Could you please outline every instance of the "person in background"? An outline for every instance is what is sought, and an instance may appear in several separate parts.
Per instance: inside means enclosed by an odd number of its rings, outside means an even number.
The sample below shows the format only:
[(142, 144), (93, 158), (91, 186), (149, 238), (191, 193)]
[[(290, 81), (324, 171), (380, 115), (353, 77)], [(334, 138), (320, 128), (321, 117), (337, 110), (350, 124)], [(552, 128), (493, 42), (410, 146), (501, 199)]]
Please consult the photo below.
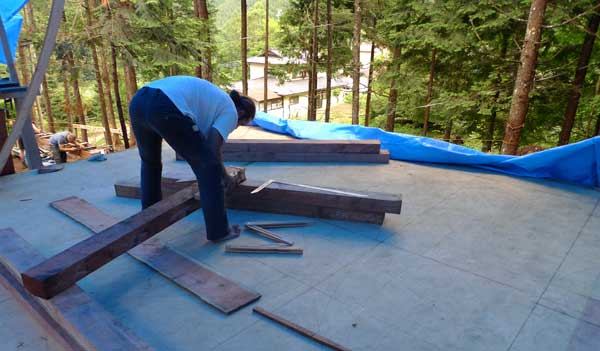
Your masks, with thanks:
[(161, 151), (163, 138), (190, 165), (197, 178), (206, 228), (207, 239), (216, 242), (232, 239), (240, 235), (239, 226), (229, 226), (225, 205), (225, 191), (235, 185), (233, 181), (226, 172), (223, 164), (221, 147), (236, 126), (249, 124), (254, 119), (256, 107), (253, 100), (233, 90), (229, 95), (208, 81), (199, 78), (187, 76), (171, 76), (148, 84), (137, 92), (130, 102), (130, 117), (141, 160), (141, 187), (142, 209), (147, 208), (162, 199), (161, 186), (161, 176), (162, 170)]
[(76, 142), (76, 136), (68, 131), (64, 131), (52, 135), (49, 139), (49, 143), (51, 147), (52, 156), (56, 164), (67, 163), (67, 154), (64, 146), (67, 144), (74, 144), (80, 147), (80, 144)]

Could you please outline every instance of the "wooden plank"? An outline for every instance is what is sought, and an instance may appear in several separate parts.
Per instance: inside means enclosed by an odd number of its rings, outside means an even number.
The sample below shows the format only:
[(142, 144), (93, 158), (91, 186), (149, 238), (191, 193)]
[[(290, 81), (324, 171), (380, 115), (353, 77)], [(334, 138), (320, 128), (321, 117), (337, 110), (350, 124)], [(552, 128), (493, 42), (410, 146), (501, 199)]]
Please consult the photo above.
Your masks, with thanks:
[(50, 298), (70, 287), (78, 281), (127, 251), (153, 236), (177, 221), (199, 208), (199, 202), (194, 199), (194, 191), (193, 187), (188, 187), (95, 235), (74, 245), (22, 273), (22, 279), (25, 287), (34, 295), (45, 298)]
[(59, 343), (64, 350), (77, 351), (86, 351), (44, 308), (38, 298), (35, 297), (27, 292), (16, 277), (11, 274), (11, 273), (1, 261), (0, 263), (0, 283), (6, 290), (10, 292), (17, 301), (36, 321), (50, 336)]
[(87, 228), (96, 234), (97, 234), (105, 230), (118, 223), (119, 220), (103, 212), (85, 200), (74, 196), (73, 196), (58, 200), (50, 203), (51, 206)]
[(208, 269), (198, 262), (162, 245), (155, 240), (149, 240), (149, 243), (144, 243), (129, 251), (134, 257), (151, 267), (164, 276), (196, 296), (212, 307), (226, 314), (230, 314), (259, 299), (262, 295), (240, 286), (236, 283)]
[[(60, 326), (59, 334), (64, 332), (68, 342), (74, 350), (112, 351), (129, 350), (144, 350), (148, 351), (154, 350), (105, 310), (80, 288), (76, 285), (48, 300), (39, 299), (24, 291), (18, 292), (13, 290), (13, 293), (18, 293), (25, 302), (35, 304), (29, 306), (38, 313), (45, 311), (44, 316), (38, 318), (52, 318), (47, 323)], [(0, 229), (0, 262), (5, 271), (17, 282), (17, 287), (21, 286), (20, 273), (35, 265), (42, 263), (45, 259), (34, 248), (10, 228)]]
[(267, 253), (280, 254), (303, 254), (303, 249), (291, 246), (273, 245), (250, 246), (248, 245), (226, 245), (225, 251), (232, 253), (256, 253), (263, 254)]
[(256, 153), (298, 153), (302, 154), (321, 153), (347, 153), (370, 154), (379, 154), (381, 145), (379, 140), (316, 140), (294, 139), (279, 139), (275, 140), (257, 139), (230, 139), (223, 145), (223, 153), (245, 153), (249, 152)]
[[(305, 203), (300, 203), (293, 201), (287, 201), (285, 192), (280, 192), (278, 197), (277, 190), (269, 192), (269, 199), (256, 197), (262, 193), (255, 194), (250, 194), (250, 192), (256, 184), (261, 182), (247, 180), (241, 184), (228, 196), (227, 203), (227, 207), (231, 209), (245, 210), (261, 212), (284, 214), (316, 218), (340, 220), (345, 220), (378, 224), (382, 224), (385, 217), (385, 212), (376, 212), (356, 210), (322, 206), (317, 205), (309, 200), (311, 197), (307, 195), (305, 199)], [(140, 192), (139, 180), (132, 179), (127, 181), (123, 181), (115, 183), (115, 190), (116, 196), (130, 198), (139, 199), (141, 195)], [(242, 192), (238, 189), (245, 186), (249, 181), (252, 185)], [(313, 199), (318, 199), (323, 196), (317, 192), (313, 192)], [(165, 186), (163, 181), (163, 193), (169, 190)], [(335, 206), (335, 202), (329, 204)]]
[(351, 350), (341, 345), (336, 343), (329, 339), (320, 335), (315, 332), (305, 328), (284, 318), (267, 311), (259, 307), (255, 307), (253, 311), (291, 330), (309, 338), (336, 351), (349, 351)]
[[(169, 248), (157, 240), (151, 239), (128, 251), (129, 255), (150, 267), (171, 281), (175, 283), (216, 309), (226, 314), (236, 311), (260, 298), (260, 294), (244, 288), (224, 277), (210, 270), (198, 262)], [(103, 212), (85, 200), (75, 197), (70, 197), (50, 203), (51, 206), (88, 228), (94, 233), (98, 233), (117, 223), (117, 219)]]
[(377, 163), (384, 164), (389, 163), (390, 158), (389, 151), (385, 150), (381, 150), (380, 152), (375, 154), (367, 153), (293, 153), (271, 152), (255, 152), (251, 151), (245, 152), (223, 152), (223, 160), (229, 162), (346, 162), (369, 163)]
[[(367, 195), (367, 197), (359, 197), (346, 194), (339, 194), (287, 184), (273, 183), (259, 192), (254, 194), (250, 194), (253, 190), (265, 182), (249, 179), (244, 182), (231, 193), (229, 197), (267, 201), (278, 201), (283, 200), (300, 204), (313, 205), (357, 211), (396, 213), (399, 214), (401, 211), (402, 199), (400, 195), (395, 195), (383, 193), (349, 190), (347, 191)], [(347, 189), (336, 189), (345, 191)]]
[[(0, 150), (0, 165), (4, 165), (10, 154), (12, 147), (16, 142), (24, 127), (28, 124), (30, 129), (30, 111), (43, 79), (46, 73), (55, 44), (57, 34), (63, 16), (64, 4), (65, 0), (53, 0), (43, 44), (35, 71), (33, 75), (25, 97), (17, 102), (17, 119), (15, 122), (6, 142), (2, 146)], [(41, 167), (41, 158), (38, 163), (39, 156), (34, 158), (35, 152), (29, 160), (31, 169), (36, 169)]]

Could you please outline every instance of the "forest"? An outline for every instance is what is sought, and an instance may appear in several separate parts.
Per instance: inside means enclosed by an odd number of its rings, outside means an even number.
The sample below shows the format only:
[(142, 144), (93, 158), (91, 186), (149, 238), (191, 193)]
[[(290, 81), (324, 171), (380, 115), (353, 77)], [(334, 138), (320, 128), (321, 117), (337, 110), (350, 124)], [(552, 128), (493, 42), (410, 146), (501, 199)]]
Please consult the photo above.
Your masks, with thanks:
[[(74, 123), (99, 127), (80, 134), (81, 139), (119, 149), (135, 142), (130, 134), (127, 138), (114, 132), (123, 120), (128, 125), (127, 104), (135, 91), (149, 81), (171, 75), (194, 75), (211, 81), (225, 89), (248, 76), (245, 62), (248, 57), (263, 54), (266, 48), (276, 48), (289, 57), (306, 58), (306, 64), (289, 66), (285, 70), (303, 70), (310, 78), (308, 119), (336, 123), (351, 123), (450, 141), (491, 153), (520, 154), (575, 142), (600, 134), (600, 56), (594, 45), (600, 18), (600, 1), (494, 0), (239, 0), (208, 1), (204, 0), (68, 0), (53, 57), (31, 116), (47, 132), (72, 129)], [(24, 19), (17, 55), (17, 66), (22, 82), (28, 83), (42, 43), (51, 2), (46, 0), (31, 0), (22, 12)], [(351, 98), (344, 104), (348, 108), (334, 113), (328, 104), (316, 111), (316, 72), (327, 72), (327, 80), (340, 76), (353, 77)], [(359, 93), (358, 45), (368, 43), (386, 53), (372, 60), (368, 67), (367, 86)], [(283, 76), (279, 68), (268, 71), (271, 76)]]

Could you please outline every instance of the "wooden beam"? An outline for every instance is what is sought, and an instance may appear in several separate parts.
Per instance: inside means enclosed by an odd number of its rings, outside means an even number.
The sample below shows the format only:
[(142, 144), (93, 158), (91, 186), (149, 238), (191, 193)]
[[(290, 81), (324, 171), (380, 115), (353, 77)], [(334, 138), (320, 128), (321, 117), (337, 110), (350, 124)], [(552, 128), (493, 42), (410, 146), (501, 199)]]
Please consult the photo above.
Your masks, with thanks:
[(225, 251), (232, 253), (253, 253), (264, 254), (268, 253), (277, 254), (297, 254), (302, 255), (304, 251), (300, 248), (290, 246), (274, 245), (262, 245), (258, 246), (240, 245), (226, 245)]
[[(169, 280), (180, 286), (206, 303), (225, 314), (229, 314), (259, 299), (261, 295), (240, 286), (234, 282), (210, 270), (198, 262), (169, 248), (156, 239), (150, 239), (128, 251), (129, 255), (150, 267)], [(119, 220), (103, 212), (85, 200), (75, 197), (70, 197), (50, 203), (51, 206), (83, 225), (95, 233), (99, 233), (113, 225), (119, 222)]]
[(389, 163), (390, 157), (388, 150), (381, 150), (378, 154), (364, 153), (293, 153), (271, 152), (223, 152), (223, 160), (229, 162), (346, 162), (369, 163), (376, 163), (385, 164)]
[(223, 153), (279, 153), (298, 153), (302, 154), (321, 153), (337, 154), (342, 153), (379, 154), (381, 145), (379, 140), (315, 140), (293, 139), (270, 140), (260, 139), (229, 139), (223, 146)]
[(106, 350), (142, 350), (149, 351), (154, 350), (118, 321), (115, 317), (105, 310), (80, 288), (76, 285), (71, 287), (62, 293), (48, 300), (39, 299), (31, 295), (22, 288), (19, 273), (46, 260), (32, 246), (10, 228), (0, 229), (0, 265), (3, 273), (0, 279), (3, 283), (20, 302), (27, 305), (28, 310), (34, 314), (37, 320), (50, 329), (59, 342), (64, 345), (66, 349), (95, 351)]
[[(300, 188), (286, 185), (274, 184), (273, 188), (269, 187), (256, 194), (249, 194), (252, 190), (260, 185), (263, 181), (246, 180), (230, 193), (227, 199), (227, 207), (233, 209), (292, 215), (317, 218), (362, 222), (377, 224), (382, 224), (386, 213), (399, 213), (401, 209), (401, 196), (366, 192), (370, 197), (362, 198), (345, 195), (322, 192), (310, 189)], [(138, 178), (114, 183), (116, 196), (140, 199), (140, 188)], [(176, 182), (167, 183), (163, 178), (163, 195), (172, 192), (179, 187)]]
[(277, 201), (252, 199), (248, 196), (235, 196), (237, 197), (228, 199), (228, 208), (242, 210), (292, 215), (299, 216), (326, 219), (347, 221), (362, 222), (381, 225), (385, 218), (385, 212), (378, 212), (356, 211), (337, 208), (306, 204), (300, 204), (293, 201), (285, 201), (283, 198)]
[[(363, 191), (347, 190), (349, 192), (367, 195), (366, 197), (360, 197), (347, 194), (340, 194), (297, 186), (291, 184), (279, 183), (273, 183), (259, 192), (251, 195), (252, 191), (265, 182), (248, 179), (239, 186), (230, 194), (230, 198), (239, 199), (243, 199), (246, 201), (284, 201), (307, 205), (314, 205), (356, 211), (397, 213), (401, 212), (402, 199), (400, 195)], [(346, 189), (335, 189), (345, 191)]]
[[(197, 181), (195, 175), (191, 172), (181, 171), (179, 172), (164, 172), (162, 178), (162, 192), (163, 196), (168, 196), (190, 185), (197, 189)], [(141, 199), (140, 182), (139, 177), (135, 177), (128, 179), (119, 181), (114, 184), (115, 190), (117, 196), (121, 197)], [(235, 183), (240, 184), (246, 180), (245, 171), (243, 167), (226, 166), (226, 170), (230, 176), (234, 179)]]
[(341, 345), (336, 343), (329, 339), (320, 335), (313, 331), (307, 329), (299, 325), (263, 309), (259, 307), (255, 307), (253, 310), (254, 312), (263, 316), (293, 331), (309, 338), (336, 351), (349, 351), (351, 350)]
[(73, 285), (78, 281), (127, 251), (155, 235), (175, 222), (199, 208), (199, 202), (193, 198), (195, 192), (192, 187), (188, 187), (101, 232), (98, 234), (80, 242), (22, 273), (22, 279), (25, 287), (34, 295), (48, 299), (63, 291)]

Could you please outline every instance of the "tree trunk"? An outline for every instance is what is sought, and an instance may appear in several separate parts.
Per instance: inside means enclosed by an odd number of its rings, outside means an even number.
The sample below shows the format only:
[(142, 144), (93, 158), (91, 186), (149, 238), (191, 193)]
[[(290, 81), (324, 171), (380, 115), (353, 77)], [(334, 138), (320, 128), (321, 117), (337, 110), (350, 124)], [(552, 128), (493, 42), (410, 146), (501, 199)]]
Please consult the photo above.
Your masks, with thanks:
[(265, 37), (264, 60), (264, 76), (263, 80), (264, 84), (263, 89), (263, 110), (266, 114), (268, 106), (268, 63), (269, 41), (269, 0), (265, 0)]
[(427, 91), (426, 104), (424, 114), (424, 122), (422, 132), (423, 136), (427, 135), (428, 124), (430, 112), (431, 108), (430, 107), (432, 92), (433, 85), (435, 73), (436, 55), (436, 48), (433, 48), (429, 74), (429, 78)]
[(452, 129), (453, 127), (453, 120), (450, 118), (447, 119), (444, 133), (443, 140), (447, 142), (450, 142)]
[[(361, 4), (360, 0), (354, 0), (354, 20), (353, 43), (353, 72), (352, 77), (353, 81), (352, 92), (352, 124), (359, 124), (359, 99), (360, 77), (360, 71), (361, 65), (360, 61), (361, 29)], [(394, 108), (394, 115), (395, 113), (395, 106)]]
[(113, 86), (115, 97), (120, 126), (122, 133), (125, 148), (128, 149), (129, 147), (129, 143), (127, 130), (121, 98), (120, 94), (119, 85), (118, 73), (117, 58), (116, 49), (113, 43), (111, 43), (111, 56), (112, 76)]
[(310, 58), (311, 67), (310, 74), (309, 84), (312, 84), (311, 94), (309, 96), (310, 101), (309, 106), (309, 112), (308, 121), (316, 121), (317, 112), (317, 108), (316, 104), (317, 100), (318, 78), (317, 70), (318, 54), (318, 36), (319, 14), (319, 0), (314, 0), (313, 5), (313, 27), (311, 43), (312, 44), (311, 49), (312, 56)]
[[(129, 106), (129, 103), (137, 91), (138, 89), (135, 66), (126, 61), (125, 60), (124, 67), (125, 82), (126, 88), (126, 93), (128, 98), (128, 102), (127, 106)], [(136, 145), (135, 134), (132, 132), (130, 136), (130, 146)], [(131, 119), (130, 118), (129, 123), (130, 130), (133, 131), (131, 123)]]
[(547, 0), (533, 0), (530, 10), (526, 33), (521, 54), (519, 69), (517, 75), (514, 88), (509, 116), (506, 127), (501, 153), (515, 155), (519, 146), (521, 133), (524, 126), (529, 102), (529, 94), (532, 88), (539, 47), (544, 16)]
[(248, 95), (248, 76), (247, 49), (247, 5), (246, 0), (241, 0), (241, 45), (242, 83), (242, 91), (243, 95)]
[(124, 66), (124, 70), (126, 90), (128, 101), (130, 101), (138, 90), (136, 74), (136, 71), (134, 66), (127, 62), (125, 62)]
[[(394, 131), (396, 114), (396, 109), (398, 93), (396, 86), (396, 79), (392, 78), (388, 99), (387, 117), (386, 126), (386, 131), (392, 132)], [(400, 57), (401, 51), (399, 47), (395, 46), (393, 51), (393, 55), (392, 60), (390, 64), (390, 69), (396, 64), (398, 63)]]
[(70, 95), (69, 83), (68, 70), (68, 66), (65, 58), (63, 58), (63, 68), (62, 73), (63, 79), (64, 99), (65, 105), (64, 105), (66, 117), (67, 117), (67, 123), (68, 129), (71, 133), (73, 130), (72, 125), (73, 121), (72, 116), (72, 111)]
[(331, 98), (332, 94), (331, 90), (332, 70), (332, 57), (333, 53), (332, 44), (333, 40), (332, 5), (332, 0), (327, 0), (327, 12), (326, 16), (327, 26), (327, 56), (326, 79), (326, 97), (325, 118), (325, 122), (330, 122)]
[[(78, 76), (79, 76), (78, 71), (75, 67), (75, 63), (73, 53), (69, 52), (66, 57), (69, 65), (69, 69), (71, 73), (71, 78), (75, 100), (75, 105), (76, 113), (78, 120), (79, 124), (85, 125), (86, 121), (83, 104), (80, 92)], [(88, 136), (86, 130), (81, 130), (81, 138), (84, 142), (88, 142)]]
[[(482, 143), (482, 152), (490, 152), (492, 149), (494, 138), (496, 125), (497, 115), (498, 106), (497, 106), (501, 91), (499, 86), (501, 83), (501, 77), (499, 71), (496, 76), (495, 89), (495, 93), (492, 104), (491, 114), (487, 122), (487, 127), (483, 142)], [(506, 58), (508, 43), (509, 35), (504, 34), (502, 39), (501, 58), (502, 62)]]
[[(109, 39), (110, 53), (110, 71), (106, 68), (107, 76), (107, 81), (110, 82), (108, 78), (109, 73), (112, 78), (113, 88), (115, 96), (115, 101), (121, 130), (124, 143), (125, 149), (129, 149), (129, 144), (127, 131), (120, 94), (118, 74), (117, 57), (116, 49), (113, 41)], [(106, 2), (106, 12), (110, 21), (113, 17), (112, 12), (110, 5)], [(108, 85), (107, 89), (110, 93), (110, 85)], [(112, 108), (112, 102), (111, 104), (111, 110)]]
[[(564, 116), (561, 132), (560, 131), (558, 146), (568, 144), (575, 119), (577, 109), (582, 89), (584, 84), (588, 66), (594, 45), (595, 35), (597, 33), (600, 20), (600, 15), (594, 13), (589, 20), (587, 31), (582, 47), (572, 87), (570, 96)], [(600, 5), (599, 1), (596, 5)]]
[[(117, 128), (116, 120), (111, 89), (110, 72), (108, 66), (106, 55), (106, 52), (103, 45), (100, 45), (99, 47), (101, 67), (103, 82), (104, 90), (106, 95), (107, 111), (110, 126), (113, 130)], [(121, 145), (120, 139), (120, 135), (116, 133), (112, 133), (112, 139), (115, 146)]]
[(308, 49), (308, 79), (309, 77), (308, 86), (308, 99), (307, 116), (307, 120), (312, 121), (312, 112), (314, 109), (314, 102), (313, 97), (315, 93), (314, 92), (313, 76), (312, 72), (313, 68), (312, 62), (314, 57), (313, 53), (312, 36), (311, 39), (311, 45)]
[[(110, 149), (113, 145), (107, 113), (105, 97), (104, 93), (105, 93), (103, 85), (102, 78), (97, 50), (96, 45), (92, 42), (89, 43), (92, 53), (93, 64), (97, 83), (99, 103), (100, 105), (102, 122), (104, 129), (105, 142)], [(93, 4), (93, 0), (86, 0), (85, 7), (88, 25), (89, 29), (93, 27), (93, 21), (92, 17), (91, 8)]]
[(372, 88), (373, 70), (373, 66), (375, 50), (375, 44), (374, 40), (371, 44), (371, 48), (369, 66), (367, 93), (365, 111), (365, 118), (364, 125), (369, 127), (370, 122), (371, 102)]
[(56, 133), (56, 131), (54, 123), (54, 118), (52, 110), (51, 102), (48, 90), (48, 85), (46, 77), (46, 75), (45, 74), (42, 83), (42, 87), (44, 102), (48, 123), (48, 127), (50, 132), (52, 133)]
[(210, 46), (210, 42), (209, 15), (206, 0), (194, 0), (194, 12), (196, 17), (202, 19), (203, 25), (204, 23), (203, 32), (201, 35), (202, 39), (206, 42), (207, 46), (202, 52), (201, 56), (203, 56), (199, 58), (200, 64), (196, 68), (196, 75), (201, 78), (212, 81), (212, 76), (211, 65), (212, 57)]

